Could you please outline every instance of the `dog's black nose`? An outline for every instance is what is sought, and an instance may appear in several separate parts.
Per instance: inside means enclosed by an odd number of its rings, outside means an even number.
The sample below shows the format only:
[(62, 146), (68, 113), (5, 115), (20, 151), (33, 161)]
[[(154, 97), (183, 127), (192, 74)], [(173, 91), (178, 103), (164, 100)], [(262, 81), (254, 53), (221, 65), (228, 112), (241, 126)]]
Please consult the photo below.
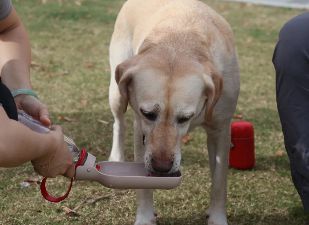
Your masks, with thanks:
[(160, 159), (152, 158), (151, 163), (152, 167), (155, 172), (162, 173), (167, 173), (172, 169), (174, 161), (172, 160), (164, 160)]

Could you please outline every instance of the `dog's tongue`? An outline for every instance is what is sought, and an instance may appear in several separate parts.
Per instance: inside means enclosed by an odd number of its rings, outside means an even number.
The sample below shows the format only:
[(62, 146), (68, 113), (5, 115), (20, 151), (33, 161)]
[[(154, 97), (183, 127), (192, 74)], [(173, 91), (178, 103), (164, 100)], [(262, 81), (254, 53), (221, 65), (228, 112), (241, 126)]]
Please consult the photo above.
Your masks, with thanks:
[(181, 176), (181, 172), (179, 171), (172, 173), (164, 173), (150, 172), (148, 176), (159, 177), (177, 177)]

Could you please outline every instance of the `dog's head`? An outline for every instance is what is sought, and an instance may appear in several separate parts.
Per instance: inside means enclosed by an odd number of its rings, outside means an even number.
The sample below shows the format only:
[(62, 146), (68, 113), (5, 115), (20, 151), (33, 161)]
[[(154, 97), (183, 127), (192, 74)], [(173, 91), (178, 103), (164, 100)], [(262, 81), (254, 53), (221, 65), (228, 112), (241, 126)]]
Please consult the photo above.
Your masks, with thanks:
[(220, 95), (222, 87), (222, 79), (213, 69), (210, 63), (200, 63), (193, 60), (185, 60), (177, 59), (178, 63), (164, 61), (164, 55), (160, 58), (141, 54), (131, 58), (118, 65), (115, 76), (121, 94), (132, 107), (135, 112), (142, 134), (140, 138), (145, 148), (145, 164), (150, 171), (156, 173), (164, 173), (171, 174), (179, 171), (181, 156), (180, 146), (182, 137), (187, 133), (189, 128), (192, 123), (207, 123), (211, 122), (213, 109)]

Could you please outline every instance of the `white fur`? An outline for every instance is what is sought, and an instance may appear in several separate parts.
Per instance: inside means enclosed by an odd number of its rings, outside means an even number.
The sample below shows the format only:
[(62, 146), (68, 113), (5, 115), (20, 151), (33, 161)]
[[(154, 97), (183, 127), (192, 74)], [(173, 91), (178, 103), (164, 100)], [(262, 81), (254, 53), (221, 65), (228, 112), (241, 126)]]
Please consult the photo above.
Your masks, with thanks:
[[(156, 141), (151, 138), (157, 128), (160, 132), (166, 128), (172, 135), (176, 143), (167, 141), (171, 148), (165, 150), (172, 152), (174, 164), (169, 172), (174, 172), (180, 169), (181, 153), (181, 138), (190, 130), (197, 126), (203, 126), (208, 134), (207, 142), (212, 185), (211, 187), (208, 225), (227, 225), (226, 210), (226, 203), (228, 159), (228, 154), (230, 146), (230, 121), (235, 110), (239, 89), (239, 73), (236, 53), (230, 28), (223, 18), (203, 3), (193, 0), (128, 0), (122, 8), (117, 18), (110, 46), (111, 81), (109, 91), (110, 106), (115, 120), (113, 128), (113, 144), (109, 160), (124, 161), (124, 147), (125, 131), (124, 114), (128, 101), (135, 113), (134, 126), (134, 153), (136, 161), (144, 161), (146, 166), (149, 170), (153, 170), (151, 160), (158, 151), (165, 155), (164, 148)], [(168, 56), (162, 54), (163, 62), (170, 60), (174, 64), (180, 60), (181, 65), (186, 65), (178, 77), (172, 78), (164, 68), (158, 68), (150, 63), (148, 67), (140, 65), (133, 68), (134, 77), (129, 86), (127, 100), (121, 93), (115, 78), (116, 67), (127, 60), (138, 54), (141, 47), (146, 39), (159, 40), (163, 36), (168, 36), (170, 32), (184, 32), (188, 30), (196, 31), (205, 39), (205, 43), (209, 44), (208, 53), (212, 65), (223, 81), (222, 93), (214, 109), (211, 123), (205, 123), (205, 115), (207, 108), (204, 107), (206, 100), (211, 101), (210, 96), (205, 95), (205, 88), (212, 90), (216, 88), (211, 74), (213, 68), (206, 68), (206, 73), (202, 72), (201, 65), (190, 58), (182, 61), (179, 57), (184, 57), (188, 48), (173, 40), (163, 50), (169, 52)], [(135, 225), (152, 225), (156, 224), (153, 205), (153, 192), (149, 190), (137, 190), (137, 199), (138, 205)], [(141, 108), (147, 111), (158, 109), (158, 118), (154, 121), (147, 120), (140, 112)], [(182, 115), (194, 115), (189, 121), (183, 124), (177, 123), (177, 118)], [(194, 45), (195, 37), (188, 36), (187, 45)], [(143, 135), (145, 135), (145, 145), (143, 145)], [(165, 138), (156, 133), (156, 137)], [(191, 70), (186, 72), (186, 68), (192, 68)], [(212, 34), (215, 38), (210, 37)]]

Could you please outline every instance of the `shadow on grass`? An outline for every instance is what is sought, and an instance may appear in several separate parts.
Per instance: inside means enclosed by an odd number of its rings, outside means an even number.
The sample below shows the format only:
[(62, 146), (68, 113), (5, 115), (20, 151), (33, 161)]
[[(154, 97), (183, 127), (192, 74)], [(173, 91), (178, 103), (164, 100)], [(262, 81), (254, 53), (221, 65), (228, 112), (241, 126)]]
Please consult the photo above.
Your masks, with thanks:
[(275, 224), (282, 225), (308, 225), (309, 223), (309, 216), (304, 213), (302, 208), (298, 207), (296, 207), (288, 210), (288, 214), (274, 213), (269, 212), (267, 215), (267, 212), (265, 213), (260, 214), (256, 213), (251, 213), (244, 211), (243, 211), (238, 214), (233, 215), (229, 216), (228, 221), (229, 221), (229, 225), (246, 225), (250, 224), (259, 225), (277, 225)]
[[(248, 213), (250, 212), (243, 211), (238, 214), (228, 216), (228, 221), (229, 225), (246, 225), (250, 224), (259, 225), (276, 225), (274, 224), (283, 225), (309, 225), (309, 216), (304, 213), (303, 212), (302, 208), (291, 208), (288, 215), (284, 215), (276, 213), (268, 215), (262, 214)], [(207, 225), (207, 220), (206, 213), (195, 213), (191, 215), (184, 215), (180, 217), (167, 217), (157, 218), (157, 225)], [(129, 222), (123, 225), (133, 225)]]
[[(301, 208), (291, 208), (288, 215), (276, 214), (267, 215), (244, 212), (234, 215), (229, 216), (228, 219), (229, 225), (246, 225), (250, 224), (259, 225), (273, 225), (277, 224), (284, 225), (309, 225), (309, 215), (306, 215)], [(207, 224), (207, 219), (205, 213), (198, 213), (185, 217), (177, 217), (179, 218), (171, 217), (159, 218), (158, 225), (203, 225)]]
[(205, 213), (198, 213), (185, 217), (179, 217), (177, 218), (173, 217), (169, 217), (159, 218), (157, 224), (160, 225), (187, 225), (191, 224), (198, 225), (206, 224), (207, 219)]

